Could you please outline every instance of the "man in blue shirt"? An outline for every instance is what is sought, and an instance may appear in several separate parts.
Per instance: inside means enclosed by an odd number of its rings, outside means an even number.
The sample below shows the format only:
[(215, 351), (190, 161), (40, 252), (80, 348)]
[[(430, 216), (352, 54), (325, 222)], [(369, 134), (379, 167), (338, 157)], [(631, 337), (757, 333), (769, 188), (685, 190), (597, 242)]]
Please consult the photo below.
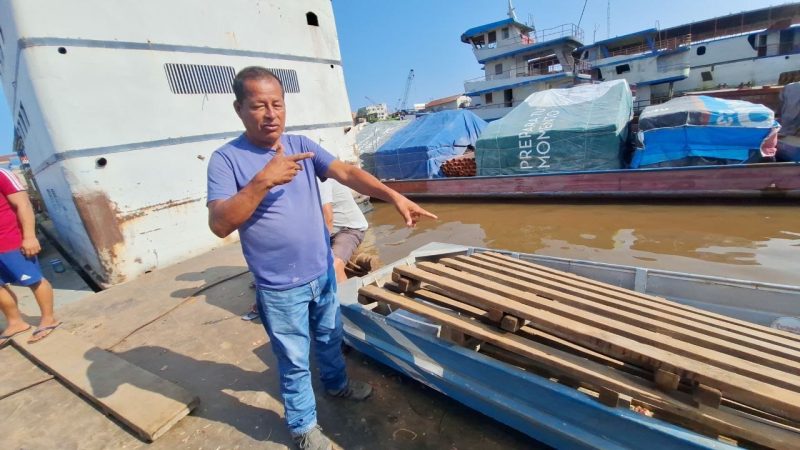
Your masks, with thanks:
[(245, 128), (244, 134), (216, 150), (209, 160), (208, 189), (209, 226), (218, 237), (225, 237), (238, 229), (246, 262), (256, 279), (258, 309), (278, 362), (287, 424), (299, 448), (321, 450), (331, 448), (331, 443), (318, 426), (309, 365), (310, 344), (313, 337), (322, 382), (328, 394), (339, 397), (361, 400), (371, 395), (372, 387), (366, 383), (348, 379), (341, 350), (342, 327), (328, 234), (322, 216), (317, 179), (332, 178), (357, 191), (393, 204), (408, 226), (414, 226), (421, 217), (437, 218), (359, 168), (337, 161), (334, 156), (306, 137), (284, 134), (286, 113), (283, 88), (279, 79), (267, 69), (249, 66), (238, 73), (232, 86), (236, 97), (234, 108)]

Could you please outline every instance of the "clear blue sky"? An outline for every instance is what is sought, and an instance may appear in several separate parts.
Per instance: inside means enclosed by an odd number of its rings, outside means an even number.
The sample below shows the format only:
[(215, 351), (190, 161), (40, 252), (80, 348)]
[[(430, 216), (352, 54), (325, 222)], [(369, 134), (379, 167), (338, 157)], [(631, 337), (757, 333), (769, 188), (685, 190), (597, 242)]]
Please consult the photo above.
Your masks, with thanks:
[[(506, 18), (507, 0), (333, 0), (333, 4), (350, 101), (352, 110), (370, 103), (365, 96), (394, 108), (402, 94), (409, 69), (416, 71), (407, 103), (420, 103), (462, 92), (464, 80), (481, 76), (480, 65), (476, 62), (468, 45), (460, 42), (460, 34), (469, 28)], [(611, 35), (615, 36), (656, 26), (668, 27), (725, 14), (785, 3), (778, 0), (611, 0)], [(527, 21), (530, 16), (538, 30), (566, 23), (577, 23), (585, 0), (515, 0), (514, 4), (519, 21)], [(586, 43), (606, 38), (607, 0), (588, 0), (581, 26), (584, 30)], [(0, 103), (0, 154), (8, 153), (11, 147), (13, 128), (6, 101)]]

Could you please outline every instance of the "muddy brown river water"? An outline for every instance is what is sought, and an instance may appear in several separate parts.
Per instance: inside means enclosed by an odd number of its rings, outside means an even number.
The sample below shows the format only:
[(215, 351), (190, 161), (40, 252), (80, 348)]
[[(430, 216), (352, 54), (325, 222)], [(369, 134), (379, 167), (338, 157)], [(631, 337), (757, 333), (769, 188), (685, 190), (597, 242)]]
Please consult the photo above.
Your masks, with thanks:
[(391, 205), (375, 202), (373, 211), (367, 214), (371, 228), (362, 246), (364, 250), (377, 253), (384, 263), (395, 261), (421, 245), (434, 241), (501, 249), (563, 257), (777, 283), (800, 285), (800, 209), (797, 204), (760, 206), (756, 204), (697, 205), (593, 204), (522, 203), (518, 202), (468, 203), (420, 202), (422, 206), (439, 216), (439, 221), (424, 221), (414, 229), (406, 228)]

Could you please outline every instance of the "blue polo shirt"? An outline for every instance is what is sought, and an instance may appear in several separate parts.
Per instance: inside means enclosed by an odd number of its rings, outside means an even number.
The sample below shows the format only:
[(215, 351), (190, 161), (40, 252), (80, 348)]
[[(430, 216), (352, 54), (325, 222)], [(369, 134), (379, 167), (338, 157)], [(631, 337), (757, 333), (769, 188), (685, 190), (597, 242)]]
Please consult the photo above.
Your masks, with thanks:
[[(317, 278), (327, 271), (331, 260), (329, 239), (322, 215), (317, 178), (325, 180), (324, 176), (335, 157), (305, 136), (283, 134), (281, 140), (286, 155), (308, 152), (314, 153), (313, 157), (300, 162), (303, 168), (289, 183), (275, 187), (269, 191), (250, 218), (238, 228), (245, 259), (260, 288), (284, 290), (305, 284)], [(214, 151), (209, 161), (207, 176), (207, 194), (208, 202), (230, 198), (250, 182), (253, 177), (271, 160), (275, 153), (273, 149), (264, 149), (253, 145), (243, 134)]]

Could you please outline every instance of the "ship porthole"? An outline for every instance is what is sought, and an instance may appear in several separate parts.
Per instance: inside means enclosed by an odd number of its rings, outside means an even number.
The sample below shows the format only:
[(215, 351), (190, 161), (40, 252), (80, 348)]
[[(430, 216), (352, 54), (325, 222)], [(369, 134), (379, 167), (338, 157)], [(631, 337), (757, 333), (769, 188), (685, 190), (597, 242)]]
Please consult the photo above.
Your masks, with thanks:
[(66, 54), (67, 53), (67, 49), (64, 47), (59, 47), (58, 49), (58, 53), (62, 54)]
[(103, 157), (96, 159), (96, 164), (97, 168), (104, 168), (107, 164), (107, 159)]
[(334, 67), (333, 63), (332, 65), (331, 63), (330, 68), (333, 69)]
[(306, 15), (307, 20), (307, 24), (311, 26), (319, 26), (319, 23), (318, 18), (316, 14), (312, 12), (307, 12)]

